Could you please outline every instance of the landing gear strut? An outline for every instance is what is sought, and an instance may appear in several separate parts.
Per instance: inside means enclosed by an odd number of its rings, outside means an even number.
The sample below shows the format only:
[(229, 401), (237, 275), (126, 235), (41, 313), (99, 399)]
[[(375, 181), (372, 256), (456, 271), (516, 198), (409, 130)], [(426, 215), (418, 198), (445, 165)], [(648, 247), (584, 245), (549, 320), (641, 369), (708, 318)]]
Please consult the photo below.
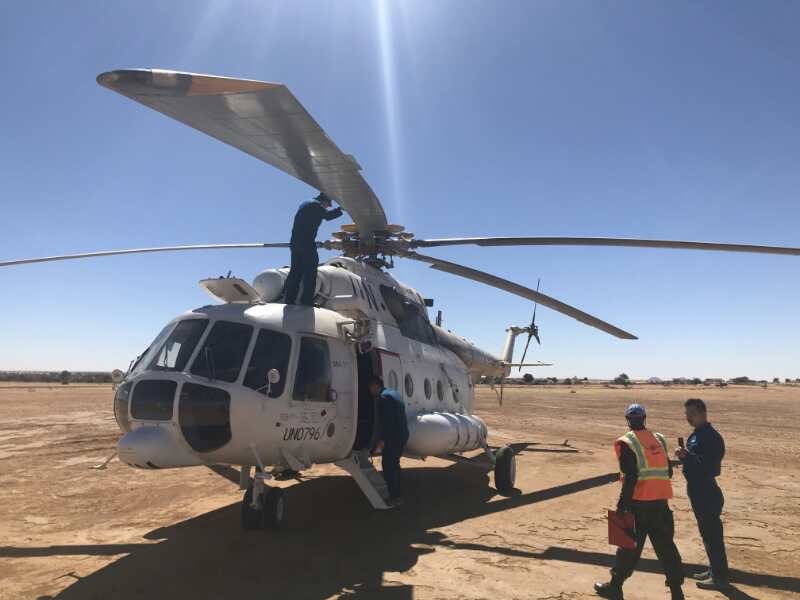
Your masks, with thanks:
[(247, 488), (242, 502), (241, 513), (241, 519), (243, 530), (261, 530), (266, 529), (277, 530), (283, 527), (286, 517), (286, 508), (283, 490), (279, 488), (272, 488), (264, 484), (263, 473), (257, 473), (253, 484)]

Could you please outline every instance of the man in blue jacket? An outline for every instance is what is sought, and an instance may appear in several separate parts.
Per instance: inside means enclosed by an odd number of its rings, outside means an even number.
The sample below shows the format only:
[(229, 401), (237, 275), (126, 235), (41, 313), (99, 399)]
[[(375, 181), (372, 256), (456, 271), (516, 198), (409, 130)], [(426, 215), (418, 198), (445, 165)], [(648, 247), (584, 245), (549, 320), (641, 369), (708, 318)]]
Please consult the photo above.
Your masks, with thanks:
[(319, 260), (316, 244), (316, 237), (322, 220), (329, 221), (342, 216), (342, 208), (328, 210), (333, 202), (323, 191), (312, 200), (301, 204), (295, 216), (290, 243), (291, 257), (291, 265), (290, 272), (285, 283), (284, 304), (296, 304), (299, 285), (302, 281), (303, 289), (299, 304), (312, 307), (315, 293), (317, 271)]
[(682, 462), (684, 475), (687, 481), (687, 491), (709, 561), (709, 570), (693, 576), (699, 580), (696, 585), (702, 589), (718, 590), (728, 586), (728, 567), (721, 516), (724, 500), (723, 494), (716, 481), (721, 472), (721, 463), (725, 454), (725, 445), (722, 437), (707, 420), (707, 410), (704, 401), (695, 397), (684, 402), (687, 421), (695, 428), (688, 440), (685, 448), (677, 448), (675, 455)]
[(376, 407), (378, 431), (377, 440), (375, 451), (380, 451), (382, 455), (382, 473), (387, 485), (389, 496), (388, 503), (392, 506), (398, 506), (404, 502), (401, 475), (400, 460), (409, 437), (409, 433), (404, 403), (398, 391), (390, 388), (384, 388), (381, 377), (373, 376), (370, 380), (369, 387), (371, 395), (376, 399)]

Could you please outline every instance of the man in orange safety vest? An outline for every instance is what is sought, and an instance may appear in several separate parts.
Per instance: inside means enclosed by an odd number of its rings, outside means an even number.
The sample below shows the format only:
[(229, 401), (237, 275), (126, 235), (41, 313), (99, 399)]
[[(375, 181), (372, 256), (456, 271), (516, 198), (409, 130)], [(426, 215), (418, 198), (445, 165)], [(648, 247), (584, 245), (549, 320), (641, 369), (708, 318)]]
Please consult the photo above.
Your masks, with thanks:
[(673, 600), (683, 600), (682, 584), (684, 579), (681, 557), (674, 541), (674, 519), (667, 501), (673, 497), (671, 482), (672, 472), (665, 438), (660, 434), (646, 429), (646, 412), (644, 407), (638, 404), (631, 404), (625, 413), (630, 430), (613, 444), (620, 465), (622, 488), (617, 507), (618, 512), (631, 512), (635, 517), (636, 549), (618, 548), (610, 582), (594, 584), (597, 595), (614, 600), (623, 600), (622, 585), (632, 574), (640, 557), (645, 541), (649, 537), (666, 576), (666, 584), (670, 589)]

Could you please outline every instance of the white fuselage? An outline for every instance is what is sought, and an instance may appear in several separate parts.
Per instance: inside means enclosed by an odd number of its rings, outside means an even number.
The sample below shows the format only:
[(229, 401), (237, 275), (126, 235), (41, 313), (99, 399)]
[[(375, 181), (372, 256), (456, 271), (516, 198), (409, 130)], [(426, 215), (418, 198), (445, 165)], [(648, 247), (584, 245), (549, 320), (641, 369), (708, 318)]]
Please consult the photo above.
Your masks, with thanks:
[[(371, 374), (381, 374), (386, 386), (397, 389), (405, 403), (411, 434), (406, 453), (419, 456), (472, 449), (485, 444), (486, 430), (482, 422), (471, 414), (474, 402), (474, 382), (481, 373), (477, 362), (470, 366), (441, 343), (427, 317), (423, 297), (380, 270), (350, 258), (337, 258), (319, 267), (317, 298), (321, 309), (272, 303), (211, 305), (182, 314), (166, 327), (126, 378), (115, 400), (115, 413), (125, 434), (118, 447), (121, 460), (134, 466), (159, 468), (219, 463), (275, 465), (295, 469), (317, 463), (334, 462), (349, 455), (357, 442), (366, 443), (372, 434), (372, 416), (367, 416), (370, 400), (365, 398), (365, 379)], [(475, 347), (475, 352), (486, 359), (486, 374), (497, 372), (498, 360)], [(277, 369), (280, 382), (268, 385), (267, 370)]]

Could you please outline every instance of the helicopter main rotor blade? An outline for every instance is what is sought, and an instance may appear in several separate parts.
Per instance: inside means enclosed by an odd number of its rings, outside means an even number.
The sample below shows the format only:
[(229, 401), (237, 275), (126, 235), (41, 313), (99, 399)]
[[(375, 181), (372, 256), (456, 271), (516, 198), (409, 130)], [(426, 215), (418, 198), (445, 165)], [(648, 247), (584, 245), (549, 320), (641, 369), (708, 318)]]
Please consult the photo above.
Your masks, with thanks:
[(623, 339), (639, 339), (634, 335), (547, 295), (513, 282), (472, 268), (413, 252), (408, 252), (401, 256), (430, 264), (431, 268), (446, 272), (492, 286), (542, 304), (554, 310), (607, 333)]
[(0, 267), (74, 259), (99, 257), (117, 255), (147, 253), (180, 251), (246, 248), (250, 249), (257, 248), (288, 248), (290, 243), (242, 243), (240, 244), (213, 244), (172, 246), (103, 251), (24, 259), (0, 262)]
[(369, 238), (373, 232), (387, 230), (387, 219), (380, 201), (360, 173), (361, 167), (352, 156), (341, 151), (284, 84), (154, 69), (126, 69), (102, 73), (96, 78), (99, 84), (236, 148), (300, 180), (337, 200), (353, 219), (363, 239)]
[(475, 238), (463, 238), (423, 239), (411, 241), (411, 247), (431, 247), (465, 245), (492, 246), (595, 246), (661, 248), (773, 254), (792, 255), (800, 255), (800, 248), (760, 245), (668, 240), (601, 237), (477, 237)]

